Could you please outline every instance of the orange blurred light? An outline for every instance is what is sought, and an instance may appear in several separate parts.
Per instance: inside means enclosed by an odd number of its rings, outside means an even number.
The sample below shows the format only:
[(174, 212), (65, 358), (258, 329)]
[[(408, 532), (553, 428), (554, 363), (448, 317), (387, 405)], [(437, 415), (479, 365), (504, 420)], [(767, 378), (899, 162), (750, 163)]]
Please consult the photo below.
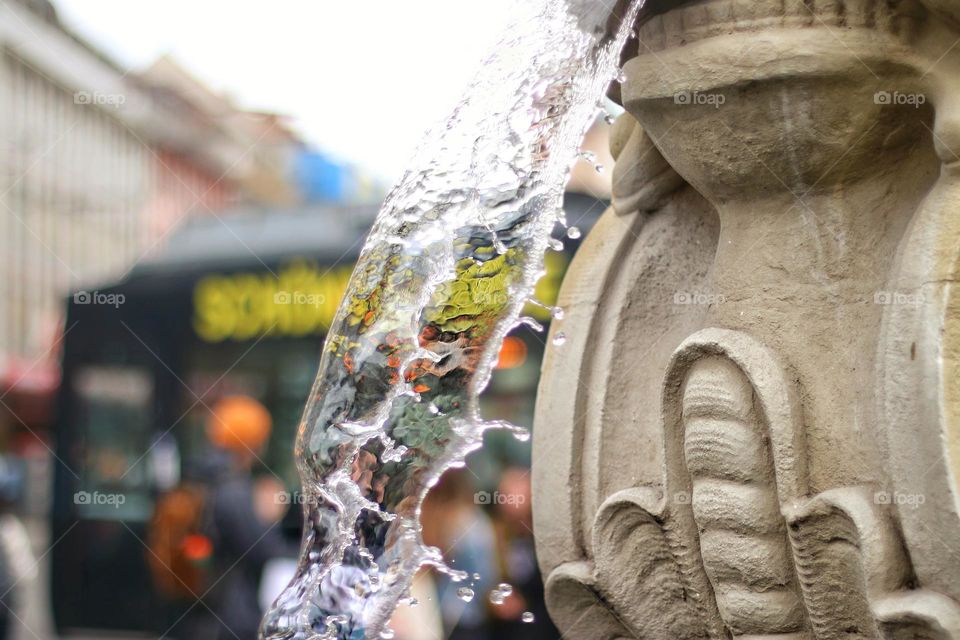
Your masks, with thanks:
[(185, 558), (192, 561), (202, 561), (207, 559), (213, 554), (213, 546), (211, 540), (206, 536), (198, 534), (192, 534), (184, 537), (182, 543), (183, 548), (182, 551)]
[(513, 336), (508, 336), (504, 340), (501, 348), (496, 366), (499, 369), (511, 369), (521, 366), (526, 361), (528, 349), (526, 344), (521, 338)]

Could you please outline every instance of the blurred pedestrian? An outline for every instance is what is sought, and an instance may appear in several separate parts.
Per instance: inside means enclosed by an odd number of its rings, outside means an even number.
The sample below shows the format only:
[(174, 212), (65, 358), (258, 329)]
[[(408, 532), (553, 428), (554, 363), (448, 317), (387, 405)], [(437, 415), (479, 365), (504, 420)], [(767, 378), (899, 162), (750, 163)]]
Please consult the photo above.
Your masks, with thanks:
[(391, 617), (389, 627), (394, 633), (394, 640), (440, 640), (443, 636), (443, 624), (438, 601), (436, 586), (432, 573), (427, 570), (421, 570), (416, 575), (411, 586), (410, 593), (412, 600), (401, 604)]
[(503, 603), (492, 608), (498, 640), (556, 640), (562, 637), (548, 616), (544, 600), (545, 594), (541, 575), (538, 568), (533, 538), (530, 475), (529, 470), (519, 467), (510, 467), (502, 473), (498, 488), (494, 514), (499, 574), (502, 582), (512, 586), (510, 595), (504, 598)]
[(266, 408), (256, 400), (245, 396), (228, 396), (216, 403), (207, 422), (207, 435), (213, 445), (229, 454), (232, 462), (212, 490), (210, 498), (210, 523), (213, 542), (213, 584), (206, 600), (216, 617), (215, 634), (203, 640), (226, 640), (231, 637), (240, 640), (255, 640), (263, 612), (258, 601), (258, 589), (264, 565), (272, 558), (292, 554), (291, 550), (277, 526), (284, 513), (283, 501), (275, 501), (272, 509), (262, 490), (258, 491), (252, 475), (252, 466), (262, 452), (272, 429), (272, 420)]
[(18, 504), (22, 501), (25, 482), (25, 466), (23, 461), (10, 454), (0, 455), (0, 640), (5, 640), (13, 635), (13, 619), (23, 619), (24, 595), (36, 577), (37, 569), (29, 534), (16, 513)]
[(190, 608), (175, 631), (176, 637), (186, 640), (255, 640), (263, 612), (258, 599), (258, 589), (265, 563), (274, 558), (295, 555), (296, 549), (284, 538), (278, 525), (290, 500), (279, 499), (283, 485), (271, 479), (254, 480), (252, 470), (268, 439), (272, 425), (270, 414), (260, 402), (245, 396), (229, 396), (218, 401), (212, 409), (206, 424), (207, 438), (215, 449), (195, 472), (192, 481), (184, 483), (158, 500), (149, 534), (150, 562), (157, 588), (171, 600), (179, 600)]
[(440, 549), (446, 562), (452, 569), (465, 572), (467, 579), (456, 583), (444, 573), (437, 576), (437, 588), (446, 637), (450, 640), (493, 640), (491, 623), (486, 603), (486, 595), (492, 586), (496, 570), (494, 532), (489, 518), (478, 505), (477, 495), (469, 469), (448, 470), (436, 486), (428, 493), (421, 512), (424, 542)]

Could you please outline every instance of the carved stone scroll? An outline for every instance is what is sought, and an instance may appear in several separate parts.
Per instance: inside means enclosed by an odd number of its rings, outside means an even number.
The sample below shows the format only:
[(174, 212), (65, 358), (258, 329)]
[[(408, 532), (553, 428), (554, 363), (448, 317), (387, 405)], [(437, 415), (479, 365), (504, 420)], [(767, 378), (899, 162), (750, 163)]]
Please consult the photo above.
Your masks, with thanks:
[(663, 492), (632, 488), (615, 493), (600, 508), (593, 526), (593, 559), (560, 565), (547, 581), (548, 604), (562, 628), (594, 638), (754, 638), (809, 639), (952, 638), (960, 608), (945, 595), (911, 589), (912, 571), (889, 507), (868, 487), (845, 487), (807, 496), (798, 391), (772, 352), (745, 333), (708, 328), (690, 337), (676, 350), (664, 382), (663, 403), (664, 449)]

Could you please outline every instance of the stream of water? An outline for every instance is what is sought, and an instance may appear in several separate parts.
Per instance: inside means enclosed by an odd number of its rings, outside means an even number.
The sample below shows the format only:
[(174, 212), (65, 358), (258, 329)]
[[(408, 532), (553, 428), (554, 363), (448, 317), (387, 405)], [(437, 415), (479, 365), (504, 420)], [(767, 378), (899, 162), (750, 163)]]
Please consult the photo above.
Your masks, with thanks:
[(440, 551), (422, 543), (419, 516), (422, 500), (446, 469), (463, 465), (467, 455), (481, 446), (486, 429), (507, 429), (526, 439), (525, 429), (481, 417), (477, 399), (489, 381), (503, 338), (520, 323), (537, 324), (521, 315), (543, 270), (543, 257), (556, 224), (563, 224), (562, 196), (583, 135), (598, 113), (598, 101), (619, 74), (618, 60), (643, 0), (635, 0), (614, 34), (605, 34), (607, 8), (598, 0), (524, 0), (520, 18), (492, 52), (450, 118), (427, 135), (410, 168), (387, 197), (370, 234), (328, 337), (298, 434), (296, 453), (305, 499), (305, 530), (297, 574), (263, 619), (262, 640), (355, 640), (393, 637), (388, 622), (420, 567), (429, 565), (459, 581), (468, 577), (444, 564)]

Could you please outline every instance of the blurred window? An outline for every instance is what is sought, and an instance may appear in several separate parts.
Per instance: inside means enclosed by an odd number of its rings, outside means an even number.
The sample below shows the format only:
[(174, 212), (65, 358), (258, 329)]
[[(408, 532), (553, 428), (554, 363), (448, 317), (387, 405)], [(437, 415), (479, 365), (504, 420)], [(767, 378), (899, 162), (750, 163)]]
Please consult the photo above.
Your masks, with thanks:
[(73, 497), (79, 516), (89, 519), (144, 521), (149, 518), (152, 508), (150, 464), (144, 464), (145, 453), (150, 446), (152, 424), (153, 380), (147, 369), (125, 366), (87, 366), (78, 370), (74, 378), (74, 388), (78, 401), (78, 416), (83, 449), (80, 487)]

